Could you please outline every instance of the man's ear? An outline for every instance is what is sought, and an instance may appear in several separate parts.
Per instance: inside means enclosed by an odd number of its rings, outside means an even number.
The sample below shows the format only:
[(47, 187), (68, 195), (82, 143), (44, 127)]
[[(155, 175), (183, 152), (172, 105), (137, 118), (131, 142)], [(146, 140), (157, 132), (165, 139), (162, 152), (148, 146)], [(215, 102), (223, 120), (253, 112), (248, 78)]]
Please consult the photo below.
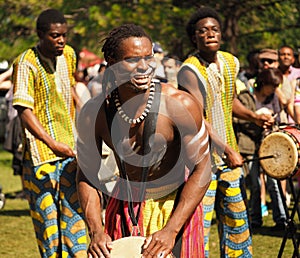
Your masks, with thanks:
[(295, 62), (295, 58), (293, 54), (292, 56), (292, 64), (296, 63)]
[(114, 58), (110, 56), (109, 56), (107, 61), (107, 65), (110, 66), (114, 64), (115, 62), (115, 58)]
[(196, 44), (196, 36), (194, 34), (191, 39), (192, 39), (192, 42)]
[(43, 38), (44, 36), (44, 32), (40, 30), (37, 30), (37, 34), (39, 38)]

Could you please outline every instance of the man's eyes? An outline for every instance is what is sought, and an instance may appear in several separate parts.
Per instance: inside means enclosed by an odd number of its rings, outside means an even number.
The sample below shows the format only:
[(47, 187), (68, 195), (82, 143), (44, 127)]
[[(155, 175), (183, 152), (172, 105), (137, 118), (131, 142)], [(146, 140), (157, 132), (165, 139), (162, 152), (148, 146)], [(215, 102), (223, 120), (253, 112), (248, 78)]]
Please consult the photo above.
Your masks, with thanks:
[(214, 27), (210, 29), (206, 28), (202, 28), (195, 30), (200, 34), (206, 34), (210, 31), (214, 32), (215, 33), (219, 33), (220, 31), (221, 30), (217, 27)]
[(125, 61), (129, 63), (137, 63), (142, 60), (144, 60), (146, 62), (152, 61), (154, 57), (152, 56), (154, 55), (148, 55), (150, 56), (138, 57), (126, 58)]
[(50, 34), (51, 37), (54, 38), (54, 39), (62, 36), (62, 37), (66, 37), (67, 36), (66, 32), (65, 34)]
[(129, 63), (136, 63), (140, 61), (142, 59), (140, 58), (136, 58), (138, 57), (134, 58), (126, 58), (125, 61), (127, 61)]

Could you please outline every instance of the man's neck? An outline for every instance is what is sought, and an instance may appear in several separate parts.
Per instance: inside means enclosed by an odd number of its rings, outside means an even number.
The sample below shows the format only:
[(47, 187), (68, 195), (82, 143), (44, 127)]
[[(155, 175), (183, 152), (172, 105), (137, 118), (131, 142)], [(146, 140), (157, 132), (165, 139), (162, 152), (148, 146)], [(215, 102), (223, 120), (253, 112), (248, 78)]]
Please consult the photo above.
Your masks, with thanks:
[(267, 97), (267, 95), (266, 95), (261, 92), (254, 89), (255, 94), (254, 95), (254, 96), (257, 100), (258, 101), (261, 103), (265, 101)]
[(287, 66), (281, 66), (277, 67), (279, 68), (283, 75), (288, 76), (290, 73), (290, 66), (286, 67)]
[(209, 64), (212, 63), (217, 63), (218, 61), (217, 52), (210, 52), (208, 53), (207, 51), (207, 53), (199, 51), (198, 54), (198, 55), (202, 60), (203, 58), (203, 61)]
[(123, 103), (134, 97), (139, 96), (140, 96), (141, 103), (135, 103), (138, 105), (143, 103), (145, 98), (146, 101), (149, 93), (149, 89), (141, 91), (135, 91), (132, 86), (132, 85), (127, 84), (123, 84), (118, 87), (118, 91), (121, 103)]
[(56, 62), (56, 56), (49, 56), (49, 54), (45, 53), (45, 52), (41, 46), (39, 45), (37, 45), (37, 48), (39, 52), (44, 58), (50, 60), (54, 65)]
[(153, 83), (148, 90), (140, 91), (141, 92), (136, 92), (129, 87), (125, 83), (124, 85), (119, 86), (116, 92), (114, 92), (113, 97), (117, 108), (118, 108), (122, 118), (126, 121), (131, 121), (134, 123), (131, 125), (138, 124), (144, 120), (148, 113), (151, 108), (154, 97), (155, 87)]

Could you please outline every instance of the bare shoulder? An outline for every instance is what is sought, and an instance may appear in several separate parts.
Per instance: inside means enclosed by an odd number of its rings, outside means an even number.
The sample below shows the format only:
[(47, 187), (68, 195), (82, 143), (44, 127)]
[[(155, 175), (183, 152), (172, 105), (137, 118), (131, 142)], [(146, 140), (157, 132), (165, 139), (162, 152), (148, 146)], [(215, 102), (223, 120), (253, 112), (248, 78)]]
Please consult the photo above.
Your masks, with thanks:
[(92, 98), (85, 103), (80, 112), (77, 119), (77, 128), (79, 133), (81, 132), (85, 132), (91, 128), (95, 128), (97, 119), (97, 117), (105, 115), (104, 108), (105, 99), (100, 95), (96, 97)]
[(172, 121), (178, 125), (180, 124), (184, 126), (191, 123), (193, 120), (195, 124), (201, 125), (203, 117), (202, 115), (202, 111), (198, 103), (192, 95), (184, 91), (180, 90), (168, 85), (162, 84), (162, 88), (163, 102), (165, 103), (164, 107), (166, 109), (161, 109), (161, 111), (166, 113)]
[(162, 94), (167, 97), (166, 99), (169, 107), (170, 104), (170, 107), (174, 105), (177, 106), (175, 107), (181, 106), (185, 108), (192, 108), (198, 110), (198, 108), (199, 108), (195, 99), (191, 94), (185, 91), (178, 89), (175, 88), (167, 84), (162, 84)]

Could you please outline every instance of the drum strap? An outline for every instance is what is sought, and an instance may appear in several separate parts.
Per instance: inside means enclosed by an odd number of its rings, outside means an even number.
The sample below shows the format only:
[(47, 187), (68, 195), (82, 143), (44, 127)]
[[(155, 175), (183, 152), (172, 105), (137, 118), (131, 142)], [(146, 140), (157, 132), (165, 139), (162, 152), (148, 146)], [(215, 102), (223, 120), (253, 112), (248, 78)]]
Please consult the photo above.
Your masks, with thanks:
[[(145, 197), (146, 185), (149, 169), (147, 160), (145, 157), (151, 150), (150, 146), (149, 141), (150, 136), (154, 134), (156, 130), (156, 126), (160, 102), (161, 85), (159, 82), (155, 82), (155, 93), (150, 111), (147, 117), (145, 118), (143, 136), (143, 161), (141, 185), (140, 196), (141, 196), (140, 200), (144, 200)], [(119, 156), (121, 166), (120, 173), (123, 179), (126, 179), (126, 189), (128, 201), (128, 211), (131, 221), (133, 225), (133, 229), (137, 229), (137, 234), (140, 235), (140, 231), (138, 226), (138, 222), (140, 214), (141, 206), (140, 202), (138, 208), (136, 215), (134, 209), (131, 185), (127, 174), (125, 168), (125, 163), (123, 159)], [(107, 113), (107, 121), (111, 133), (112, 120), (116, 111), (115, 105), (110, 105), (110, 108), (111, 109), (106, 109)], [(123, 237), (128, 236), (125, 229), (126, 227), (126, 220), (124, 212), (124, 204), (125, 203), (121, 202), (122, 215), (122, 233)], [(132, 235), (133, 231), (129, 233)]]

